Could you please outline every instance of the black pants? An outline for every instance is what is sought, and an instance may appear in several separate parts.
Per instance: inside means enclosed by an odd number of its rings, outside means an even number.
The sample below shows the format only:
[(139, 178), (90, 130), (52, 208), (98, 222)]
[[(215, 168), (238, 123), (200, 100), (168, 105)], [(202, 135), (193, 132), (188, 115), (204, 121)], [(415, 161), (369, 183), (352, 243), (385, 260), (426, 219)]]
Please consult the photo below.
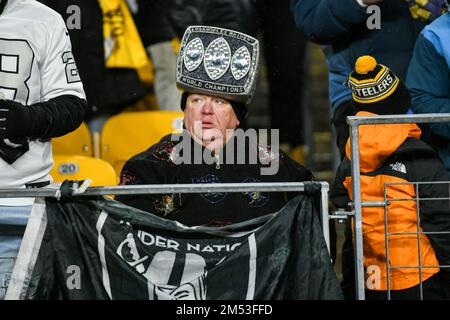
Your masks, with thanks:
[(335, 129), (336, 133), (336, 143), (339, 150), (341, 160), (345, 159), (345, 147), (347, 142), (349, 138), (349, 127), (346, 121), (346, 117), (355, 115), (355, 111), (353, 106), (351, 102), (346, 102), (339, 106), (335, 111), (333, 115), (332, 123)]

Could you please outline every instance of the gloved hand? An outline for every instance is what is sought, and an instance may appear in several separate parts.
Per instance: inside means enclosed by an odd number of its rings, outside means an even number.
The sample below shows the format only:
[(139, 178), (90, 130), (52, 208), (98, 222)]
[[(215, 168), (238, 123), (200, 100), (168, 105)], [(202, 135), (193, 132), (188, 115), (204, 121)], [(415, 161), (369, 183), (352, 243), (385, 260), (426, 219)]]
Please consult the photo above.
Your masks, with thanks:
[(0, 139), (6, 138), (21, 137), (26, 137), (31, 125), (32, 117), (29, 106), (28, 108), (19, 103), (9, 100), (0, 100)]
[(420, 19), (427, 22), (432, 22), (446, 12), (447, 6), (445, 0), (405, 0), (408, 4), (410, 10), (411, 16), (415, 19)]

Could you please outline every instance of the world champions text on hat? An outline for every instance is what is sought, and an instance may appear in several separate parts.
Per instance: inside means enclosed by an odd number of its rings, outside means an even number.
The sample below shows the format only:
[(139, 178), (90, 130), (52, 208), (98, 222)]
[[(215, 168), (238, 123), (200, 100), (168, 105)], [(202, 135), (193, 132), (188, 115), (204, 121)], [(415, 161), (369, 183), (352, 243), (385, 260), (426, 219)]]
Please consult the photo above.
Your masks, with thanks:
[(181, 89), (193, 93), (209, 94), (238, 102), (249, 103), (254, 92), (258, 70), (259, 60), (259, 43), (257, 39), (236, 31), (216, 27), (204, 26), (191, 26), (186, 31), (182, 39), (177, 68), (177, 86)]

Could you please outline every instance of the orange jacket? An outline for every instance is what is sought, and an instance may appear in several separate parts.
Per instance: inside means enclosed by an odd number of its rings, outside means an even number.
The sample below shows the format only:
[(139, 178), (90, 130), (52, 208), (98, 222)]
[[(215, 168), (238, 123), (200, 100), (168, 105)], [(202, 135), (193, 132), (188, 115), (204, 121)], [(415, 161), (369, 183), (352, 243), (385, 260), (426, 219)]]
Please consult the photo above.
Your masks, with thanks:
[[(420, 259), (419, 253), (416, 194), (419, 189), (419, 197), (448, 197), (448, 185), (420, 185), (418, 190), (413, 184), (403, 184), (411, 182), (424, 181), (448, 180), (445, 168), (430, 147), (419, 140), (421, 132), (416, 124), (397, 124), (395, 125), (364, 125), (359, 127), (359, 142), (361, 196), (362, 201), (384, 201), (384, 187), (386, 183), (404, 183), (402, 184), (386, 185), (386, 199), (411, 199), (404, 201), (391, 201), (387, 207), (388, 239), (390, 270), (390, 289), (395, 290), (407, 289), (420, 283), (419, 269), (413, 267), (419, 265), (419, 259), (424, 267), (422, 273), (422, 282), (439, 271), (439, 264), (429, 236), (420, 234)], [(366, 271), (366, 288), (374, 290), (387, 290), (386, 247), (385, 209), (381, 207), (365, 207), (362, 211), (364, 263)], [(348, 141), (346, 148), (347, 157), (339, 167), (333, 187), (331, 197), (337, 207), (344, 207), (353, 196), (350, 163), (350, 144)], [(437, 207), (429, 201), (420, 201), (419, 206), (422, 217), (420, 231), (433, 231), (441, 226), (434, 226), (430, 217), (435, 214), (444, 217), (444, 228), (450, 231), (450, 212), (448, 207), (439, 202)], [(446, 247), (442, 261), (448, 261), (450, 247)], [(358, 115), (369, 116), (374, 114), (367, 112), (359, 112)], [(411, 233), (393, 235), (391, 233)], [(444, 239), (448, 246), (448, 239)]]

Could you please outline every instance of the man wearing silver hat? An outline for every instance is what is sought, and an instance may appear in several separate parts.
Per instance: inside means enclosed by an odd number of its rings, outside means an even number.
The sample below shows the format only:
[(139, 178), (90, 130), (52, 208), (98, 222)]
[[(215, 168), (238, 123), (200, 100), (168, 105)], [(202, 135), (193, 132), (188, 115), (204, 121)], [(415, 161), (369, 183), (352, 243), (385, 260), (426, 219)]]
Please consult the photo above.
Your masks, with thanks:
[[(164, 136), (160, 142), (152, 146), (148, 150), (133, 157), (125, 164), (121, 174), (121, 185), (144, 184), (246, 183), (271, 182), (290, 182), (312, 180), (313, 176), (309, 170), (291, 159), (277, 148), (277, 136), (271, 132), (271, 148), (253, 138), (255, 130), (243, 131), (240, 127), (247, 114), (246, 106), (250, 101), (255, 89), (259, 60), (259, 45), (258, 40), (243, 33), (221, 28), (207, 26), (191, 26), (186, 31), (182, 39), (177, 68), (177, 87), (182, 90), (181, 108), (184, 112), (184, 133)], [(188, 226), (201, 225), (221, 226), (246, 220), (277, 211), (283, 207), (294, 194), (280, 193), (249, 192), (240, 193), (171, 194), (157, 195), (134, 195), (120, 196), (116, 199), (131, 206), (178, 221)]]

